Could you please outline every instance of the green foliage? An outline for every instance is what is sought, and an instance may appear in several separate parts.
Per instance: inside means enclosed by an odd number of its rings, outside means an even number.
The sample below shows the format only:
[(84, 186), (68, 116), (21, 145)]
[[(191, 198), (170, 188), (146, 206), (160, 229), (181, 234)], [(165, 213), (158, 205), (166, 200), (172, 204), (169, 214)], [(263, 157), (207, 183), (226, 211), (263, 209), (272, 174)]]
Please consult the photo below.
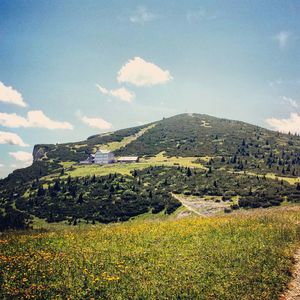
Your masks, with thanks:
[[(94, 176), (82, 177), (58, 177), (54, 180), (44, 179), (35, 180), (34, 183), (3, 190), (0, 193), (2, 206), (14, 204), (18, 210), (28, 213), (34, 216), (51, 222), (66, 221), (73, 224), (74, 220), (81, 219), (106, 223), (126, 220), (149, 211), (157, 213), (163, 210), (168, 214), (172, 213), (180, 206), (180, 202), (172, 197), (171, 193), (197, 196), (198, 197), (216, 197), (225, 201), (230, 201), (242, 208), (252, 208), (278, 206), (285, 200), (293, 202), (300, 202), (300, 194), (298, 185), (291, 185), (287, 182), (249, 175), (245, 173), (227, 173), (225, 177), (223, 171), (216, 168), (211, 172), (201, 169), (194, 169), (177, 166), (177, 167), (156, 166), (140, 170), (132, 170), (132, 176), (116, 174), (98, 177)], [(239, 195), (239, 200), (234, 203), (232, 198)]]
[(15, 187), (24, 184), (41, 177), (47, 175), (56, 171), (60, 168), (60, 165), (52, 162), (52, 163), (48, 162), (38, 161), (36, 162), (35, 162), (30, 166), (22, 169), (18, 169), (9, 174), (7, 178), (0, 180), (0, 189), (4, 189), (10, 187)]
[[(34, 185), (28, 186), (29, 191), (27, 191), (28, 196), (15, 198), (15, 205), (20, 210), (50, 222), (68, 221), (73, 224), (76, 219), (84, 219), (88, 221), (98, 221), (104, 223), (129, 220), (131, 217), (151, 211), (155, 213), (165, 210), (167, 214), (174, 212), (180, 205), (179, 201), (172, 198), (171, 194), (167, 188), (158, 188), (157, 182), (154, 186), (151, 182), (151, 174), (144, 174), (141, 178), (135, 170), (136, 177), (124, 176), (116, 174), (100, 177), (91, 177), (56, 179), (57, 180), (47, 182), (39, 181), (38, 186)], [(144, 183), (147, 183), (147, 187), (144, 187)], [(48, 186), (47, 190), (42, 186)]]
[(16, 210), (9, 206), (6, 206), (4, 212), (0, 213), (0, 231), (11, 229), (28, 229), (30, 225), (31, 219), (29, 215), (27, 213)]

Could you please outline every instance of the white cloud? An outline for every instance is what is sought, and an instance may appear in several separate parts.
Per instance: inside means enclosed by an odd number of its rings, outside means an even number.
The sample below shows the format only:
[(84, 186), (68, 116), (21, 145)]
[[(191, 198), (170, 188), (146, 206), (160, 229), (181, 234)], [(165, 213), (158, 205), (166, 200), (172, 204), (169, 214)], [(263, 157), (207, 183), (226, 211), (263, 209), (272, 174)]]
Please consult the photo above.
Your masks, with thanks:
[(54, 121), (49, 118), (41, 111), (29, 111), (27, 114), (27, 118), (22, 117), (14, 113), (10, 114), (6, 113), (0, 113), (0, 125), (7, 127), (15, 128), (22, 127), (28, 128), (29, 127), (43, 128), (52, 129), (73, 129), (73, 127), (70, 123), (66, 122), (64, 122)]
[(28, 124), (28, 120), (14, 113), (11, 114), (7, 113), (1, 113), (0, 111), (0, 125), (2, 126), (14, 128), (23, 127), (29, 127)]
[(27, 116), (30, 127), (37, 127), (51, 129), (73, 129), (73, 127), (70, 123), (66, 122), (64, 122), (54, 121), (50, 119), (41, 111), (29, 111), (27, 114)]
[(81, 121), (85, 124), (91, 127), (96, 128), (102, 130), (108, 130), (112, 128), (112, 124), (99, 117), (93, 117), (81, 116), (80, 113), (78, 114)]
[(98, 84), (96, 84), (96, 85), (101, 93), (108, 95), (110, 94), (110, 91), (103, 87)]
[(15, 152), (9, 152), (9, 155), (13, 157), (16, 160), (22, 162), (22, 167), (25, 167), (31, 165), (33, 161), (32, 153), (23, 151), (19, 151)]
[(109, 95), (118, 98), (123, 101), (131, 103), (134, 98), (135, 98), (135, 94), (127, 89), (123, 87), (113, 90), (109, 90), (97, 84), (97, 87), (102, 94)]
[(24, 143), (23, 141), (17, 134), (9, 132), (0, 131), (0, 144), (4, 144), (17, 145), (22, 147), (26, 147), (30, 145)]
[(289, 97), (283, 96), (282, 95), (282, 100), (289, 105), (294, 108), (298, 108), (299, 106), (296, 100), (293, 99)]
[(22, 96), (21, 93), (20, 93), (12, 87), (10, 86), (5, 86), (0, 80), (0, 102), (3, 102), (17, 105), (22, 107), (26, 107), (27, 105), (24, 101)]
[(284, 49), (287, 45), (292, 35), (292, 33), (288, 31), (281, 31), (276, 35), (274, 37), (274, 41), (275, 39), (278, 43), (280, 49)]
[(120, 82), (127, 82), (137, 86), (150, 86), (158, 84), (162, 84), (166, 83), (172, 79), (173, 79), (168, 70), (164, 70), (152, 63), (146, 61), (139, 57), (136, 57), (126, 62), (118, 72), (117, 80)]
[(112, 96), (116, 97), (124, 101), (128, 102), (132, 102), (132, 98), (133, 100), (135, 96), (133, 92), (131, 92), (125, 88), (124, 87), (114, 90), (111, 91)]
[(4, 167), (4, 165), (0, 163), (0, 168)]
[(266, 123), (273, 129), (281, 132), (288, 133), (288, 132), (293, 133), (300, 133), (300, 117), (298, 113), (291, 113), (289, 118), (288, 119), (284, 119), (270, 118), (266, 120)]
[(140, 5), (130, 17), (129, 19), (132, 23), (136, 23), (143, 24), (150, 21), (154, 20), (157, 16), (149, 11), (146, 7), (141, 6)]

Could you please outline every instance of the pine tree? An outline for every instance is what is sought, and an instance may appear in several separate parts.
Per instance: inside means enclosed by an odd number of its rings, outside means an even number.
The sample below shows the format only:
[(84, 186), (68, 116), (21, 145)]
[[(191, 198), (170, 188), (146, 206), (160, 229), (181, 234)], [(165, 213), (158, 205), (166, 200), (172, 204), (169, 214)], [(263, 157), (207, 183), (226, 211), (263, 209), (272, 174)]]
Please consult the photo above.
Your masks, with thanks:
[(252, 196), (253, 195), (252, 188), (250, 186), (249, 192), (249, 196)]
[(95, 173), (92, 177), (91, 182), (94, 183), (96, 182), (96, 178)]
[(77, 201), (78, 204), (83, 204), (84, 201), (83, 197), (83, 193), (80, 193), (80, 194)]
[(60, 185), (59, 180), (56, 180), (54, 185), (53, 188), (55, 191), (60, 191)]
[(42, 185), (41, 185), (38, 190), (37, 192), (37, 196), (44, 196), (45, 195), (45, 191)]

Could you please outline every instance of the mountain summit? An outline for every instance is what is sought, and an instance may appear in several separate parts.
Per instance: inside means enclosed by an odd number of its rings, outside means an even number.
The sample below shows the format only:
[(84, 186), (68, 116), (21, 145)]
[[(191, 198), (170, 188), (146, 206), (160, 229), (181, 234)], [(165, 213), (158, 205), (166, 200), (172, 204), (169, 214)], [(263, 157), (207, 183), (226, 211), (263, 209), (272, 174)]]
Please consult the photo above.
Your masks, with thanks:
[[(242, 207), (265, 207), (277, 205), (284, 201), (298, 201), (300, 186), (297, 181), (300, 171), (300, 140), (298, 136), (276, 132), (242, 122), (218, 118), (200, 114), (182, 114), (145, 125), (92, 136), (81, 142), (73, 143), (35, 145), (33, 152), (34, 162), (30, 167), (17, 170), (1, 181), (0, 199), (6, 216), (11, 215), (26, 219), (32, 216), (52, 222), (65, 221), (76, 223), (83, 219), (89, 222), (102, 222), (123, 221), (140, 214), (149, 212), (156, 213), (163, 211), (168, 214), (172, 213), (183, 203), (181, 195), (193, 195), (202, 199), (212, 199), (216, 201), (229, 201), (228, 211)], [(92, 156), (99, 148), (101, 153), (113, 153), (116, 162), (102, 165), (90, 163), (87, 158)], [(117, 160), (122, 157), (135, 159)], [(80, 161), (89, 162), (83, 165)]]

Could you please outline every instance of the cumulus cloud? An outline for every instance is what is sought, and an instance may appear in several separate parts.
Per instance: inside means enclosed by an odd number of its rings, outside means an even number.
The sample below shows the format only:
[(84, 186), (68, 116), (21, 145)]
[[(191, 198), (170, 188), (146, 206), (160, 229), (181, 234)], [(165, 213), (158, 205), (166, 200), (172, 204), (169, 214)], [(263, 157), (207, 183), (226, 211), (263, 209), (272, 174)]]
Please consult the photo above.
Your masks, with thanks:
[(155, 19), (157, 16), (149, 11), (146, 7), (142, 6), (139, 6), (130, 17), (129, 19), (132, 23), (136, 23), (143, 24), (147, 22), (149, 22)]
[(31, 165), (33, 160), (32, 153), (23, 151), (18, 151), (16, 152), (9, 152), (9, 155), (13, 157), (16, 160), (22, 162), (23, 167)]
[(279, 33), (274, 36), (274, 40), (277, 41), (278, 44), (280, 49), (282, 49), (286, 48), (287, 45), (289, 41), (292, 36), (292, 33), (288, 31), (280, 31)]
[(127, 89), (123, 87), (113, 90), (109, 90), (97, 84), (97, 87), (102, 94), (109, 95), (118, 98), (123, 101), (131, 103), (134, 98), (135, 98), (135, 94)]
[(166, 83), (172, 79), (173, 79), (168, 70), (163, 70), (158, 66), (139, 57), (135, 57), (124, 64), (119, 71), (117, 78), (118, 82), (125, 82), (130, 83), (137, 86), (149, 86)]
[(4, 144), (17, 145), (23, 147), (28, 147), (29, 145), (24, 143), (24, 142), (17, 134), (10, 132), (8, 132), (0, 131), (0, 144)]
[(23, 99), (22, 95), (16, 90), (13, 87), (9, 86), (5, 86), (0, 80), (0, 102), (8, 103), (17, 105), (22, 107), (26, 107), (27, 105)]
[(98, 117), (93, 117), (81, 116), (80, 111), (78, 114), (79, 118), (82, 122), (90, 127), (96, 128), (102, 130), (108, 130), (112, 128), (112, 124), (108, 122), (102, 118)]
[(66, 122), (64, 122), (54, 121), (47, 117), (42, 111), (38, 110), (36, 111), (29, 111), (26, 118), (20, 116), (14, 113), (8, 114), (10, 113), (0, 113), (0, 125), (7, 127), (15, 128), (22, 127), (28, 128), (29, 127), (43, 128), (52, 129), (73, 129), (73, 127), (70, 123)]
[(289, 97), (283, 96), (282, 95), (282, 100), (287, 104), (294, 108), (298, 108), (299, 106), (296, 100), (293, 99)]
[(266, 123), (273, 129), (281, 132), (288, 133), (295, 133), (299, 134), (300, 132), (300, 117), (298, 113), (291, 113), (289, 118), (285, 119), (270, 118), (266, 120)]

